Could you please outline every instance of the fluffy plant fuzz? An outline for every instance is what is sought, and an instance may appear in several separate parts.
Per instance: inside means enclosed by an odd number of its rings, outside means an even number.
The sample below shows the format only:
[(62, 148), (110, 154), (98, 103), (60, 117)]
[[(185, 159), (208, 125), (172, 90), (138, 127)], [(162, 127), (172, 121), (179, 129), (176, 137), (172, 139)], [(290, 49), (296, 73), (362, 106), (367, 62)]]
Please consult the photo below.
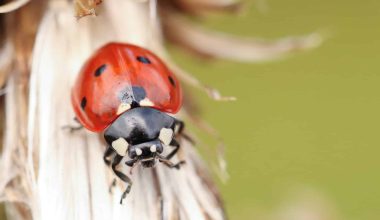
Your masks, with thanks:
[[(122, 206), (118, 202), (125, 187), (124, 183), (118, 181), (115, 188), (109, 188), (115, 177), (110, 168), (105, 165), (102, 158), (105, 147), (100, 135), (84, 131), (70, 132), (61, 128), (73, 122), (74, 115), (70, 102), (70, 90), (82, 64), (97, 48), (110, 41), (127, 42), (148, 48), (164, 59), (182, 82), (204, 91), (214, 100), (229, 101), (236, 98), (222, 96), (217, 90), (205, 85), (171, 61), (163, 46), (164, 39), (193, 51), (213, 57), (247, 61), (260, 61), (278, 58), (296, 50), (310, 49), (321, 42), (317, 34), (306, 37), (282, 39), (268, 43), (251, 39), (243, 40), (235, 36), (226, 36), (199, 28), (183, 18), (183, 14), (195, 15), (198, 8), (203, 13), (216, 10), (236, 11), (240, 4), (232, 0), (178, 1), (165, 1), (109, 0), (102, 2), (98, 0), (77, 0), (73, 1), (59, 0), (35, 0), (26, 5), (27, 0), (16, 0), (0, 6), (0, 13), (14, 12), (1, 15), (0, 80), (5, 96), (4, 140), (0, 163), (0, 199), (7, 203), (6, 208), (9, 219), (54, 219), (58, 220), (109, 219), (136, 219), (140, 220), (171, 219), (226, 219), (222, 201), (218, 191), (211, 178), (207, 167), (199, 156), (192, 143), (181, 139), (182, 147), (175, 160), (185, 160), (186, 164), (179, 170), (172, 170), (160, 165), (151, 169), (136, 167), (132, 175), (133, 187)], [(185, 108), (178, 116), (186, 119), (216, 136), (216, 132), (192, 113), (189, 103), (185, 103)], [(237, 47), (228, 53), (229, 48), (228, 43)], [(124, 167), (124, 172), (129, 173), (128, 168)], [(221, 161), (221, 165), (225, 168), (225, 163)]]

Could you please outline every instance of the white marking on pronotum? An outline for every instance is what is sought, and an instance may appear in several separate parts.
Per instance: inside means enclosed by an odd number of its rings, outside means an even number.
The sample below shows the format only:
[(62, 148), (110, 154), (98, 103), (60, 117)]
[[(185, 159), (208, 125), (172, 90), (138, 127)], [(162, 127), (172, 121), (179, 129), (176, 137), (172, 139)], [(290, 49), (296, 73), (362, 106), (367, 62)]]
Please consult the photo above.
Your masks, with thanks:
[(117, 153), (117, 154), (121, 156), (125, 156), (129, 146), (128, 142), (123, 138), (118, 138), (118, 139), (112, 142), (112, 146), (113, 148)]
[(148, 99), (149, 98), (145, 98), (139, 102), (140, 106), (152, 106), (155, 104)]
[(135, 154), (139, 156), (142, 155), (142, 150), (138, 148), (134, 151), (137, 153)]
[(152, 152), (156, 152), (157, 148), (157, 146), (156, 145), (152, 145), (150, 148), (151, 153)]
[(118, 108), (117, 112), (117, 116), (118, 115), (130, 109), (131, 107), (131, 105), (126, 103), (121, 103)]
[(172, 140), (173, 136), (173, 130), (171, 129), (166, 128), (162, 128), (159, 135), (159, 140), (166, 145), (169, 145)]

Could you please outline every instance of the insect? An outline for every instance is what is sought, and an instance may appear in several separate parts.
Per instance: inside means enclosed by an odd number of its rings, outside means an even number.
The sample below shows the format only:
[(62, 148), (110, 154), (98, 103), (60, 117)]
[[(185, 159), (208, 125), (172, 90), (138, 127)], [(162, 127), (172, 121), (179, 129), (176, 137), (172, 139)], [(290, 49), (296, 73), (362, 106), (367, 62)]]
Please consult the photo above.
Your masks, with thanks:
[[(84, 128), (94, 132), (103, 132), (105, 140), (108, 146), (104, 154), (105, 163), (111, 166), (115, 174), (128, 185), (122, 196), (120, 204), (131, 189), (132, 183), (130, 178), (117, 168), (124, 157), (129, 157), (125, 164), (133, 168), (138, 163), (145, 167), (152, 167), (159, 161), (171, 168), (179, 168), (184, 161), (174, 164), (170, 160), (177, 152), (180, 146), (176, 138), (182, 134), (184, 123), (168, 114), (178, 112), (182, 104), (182, 91), (178, 80), (161, 59), (148, 50), (131, 44), (115, 43), (109, 43), (99, 49), (86, 61), (79, 74), (72, 90), (71, 100), (77, 119)], [(163, 153), (166, 148), (172, 148), (168, 154), (164, 156)]]

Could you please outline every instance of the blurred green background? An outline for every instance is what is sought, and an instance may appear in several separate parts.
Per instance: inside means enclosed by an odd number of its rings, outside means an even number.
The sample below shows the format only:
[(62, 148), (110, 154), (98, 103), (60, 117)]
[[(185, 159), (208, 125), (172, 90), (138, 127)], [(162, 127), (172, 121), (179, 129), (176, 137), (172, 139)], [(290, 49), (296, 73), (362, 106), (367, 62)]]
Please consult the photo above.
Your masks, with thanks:
[[(218, 130), (224, 138), (227, 146), (227, 158), (231, 179), (221, 186), (230, 219), (286, 219), (273, 217), (286, 203), (296, 197), (297, 191), (312, 191), (309, 197), (311, 201), (320, 196), (324, 198), (324, 204), (336, 213), (336, 219), (359, 220), (380, 219), (380, 180), (379, 176), (380, 164), (379, 160), (380, 128), (380, 72), (380, 1), (373, 0), (359, 1), (336, 0), (332, 1), (312, 0), (308, 1), (296, 0), (279, 1), (265, 0), (251, 4), (250, 8), (240, 16), (230, 15), (213, 16), (202, 23), (204, 27), (238, 35), (274, 39), (290, 35), (302, 35), (318, 30), (327, 31), (329, 37), (322, 46), (314, 50), (297, 54), (282, 60), (258, 64), (240, 63), (224, 61), (205, 61), (187, 54), (180, 50), (171, 47), (172, 54), (178, 63), (203, 82), (219, 89), (223, 94), (236, 96), (238, 101), (229, 103), (212, 101), (199, 91), (194, 94), (200, 99), (204, 118)], [(320, 212), (327, 216), (329, 215), (325, 209), (321, 208)]]

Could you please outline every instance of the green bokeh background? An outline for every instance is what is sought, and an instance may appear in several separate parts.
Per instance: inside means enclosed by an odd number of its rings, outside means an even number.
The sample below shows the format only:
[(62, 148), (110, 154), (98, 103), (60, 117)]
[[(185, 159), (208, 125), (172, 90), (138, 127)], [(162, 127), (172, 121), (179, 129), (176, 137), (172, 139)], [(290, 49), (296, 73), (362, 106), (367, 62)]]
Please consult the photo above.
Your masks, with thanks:
[(205, 27), (238, 35), (274, 39), (290, 35), (301, 35), (322, 29), (329, 37), (320, 48), (307, 52), (300, 53), (279, 61), (256, 64), (216, 61), (209, 62), (190, 56), (175, 48), (171, 49), (173, 57), (186, 69), (192, 73), (203, 82), (219, 89), (223, 94), (236, 96), (238, 101), (231, 103), (219, 103), (211, 101), (200, 92), (194, 94), (200, 99), (204, 118), (212, 124), (224, 137), (227, 147), (227, 159), (231, 178), (226, 184), (221, 186), (230, 219), (261, 219), (259, 212), (272, 212), (290, 189), (308, 187), (322, 193), (331, 203), (338, 212), (342, 219), (355, 220), (380, 219), (380, 180), (379, 176), (380, 164), (379, 160), (380, 128), (380, 72), (380, 1), (373, 0), (359, 1), (336, 0), (332, 1), (311, 0), (307, 1), (298, 0), (276, 1), (263, 1), (268, 7), (267, 12), (260, 12), (255, 5), (240, 16), (227, 15), (211, 17), (202, 23)]

